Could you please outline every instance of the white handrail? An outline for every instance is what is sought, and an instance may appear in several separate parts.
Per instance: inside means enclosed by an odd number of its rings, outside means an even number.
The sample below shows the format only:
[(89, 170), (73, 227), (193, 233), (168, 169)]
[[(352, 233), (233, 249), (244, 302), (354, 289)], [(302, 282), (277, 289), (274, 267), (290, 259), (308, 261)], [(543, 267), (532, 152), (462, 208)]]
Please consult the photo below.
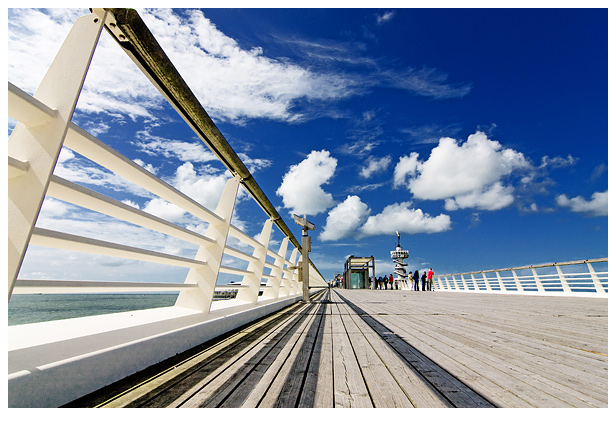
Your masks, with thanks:
[[(296, 266), (297, 253), (289, 259), (278, 252), (272, 251), (260, 241), (248, 235), (230, 223), (230, 217), (209, 210), (110, 147), (72, 122), (67, 122), (65, 136), (55, 142), (80, 154), (116, 174), (121, 176), (211, 225), (225, 227), (226, 234), (256, 250), (253, 254), (233, 246), (222, 244), (222, 251), (226, 254), (248, 262), (248, 270), (211, 263), (205, 260), (179, 257), (149, 250), (43, 228), (32, 227), (30, 231), (29, 244), (170, 264), (193, 269), (212, 266), (220, 272), (248, 277), (260, 275), (262, 279), (269, 281), (276, 280), (271, 286), (276, 290), (268, 290), (268, 297), (277, 297), (299, 293), (298, 272), (286, 272), (286, 268)], [(45, 195), (154, 231), (162, 233), (206, 249), (215, 248), (216, 242), (214, 237), (196, 233), (58, 176), (50, 174), (46, 184)], [(52, 125), (58, 118), (58, 111), (41, 100), (30, 95), (9, 82), (9, 115), (25, 125), (23, 129), (17, 126), (9, 141), (10, 145), (18, 143), (25, 128), (36, 126)], [(157, 288), (175, 289), (178, 284), (151, 285), (142, 283), (82, 282), (78, 283), (66, 281), (65, 286), (58, 280), (36, 283), (32, 280), (18, 279), (15, 273), (15, 287), (9, 286), (9, 294), (37, 291), (43, 293), (68, 292), (81, 293), (94, 291), (97, 287), (104, 293), (115, 287), (118, 291), (151, 291)], [(18, 184), (32, 172), (30, 161), (35, 158), (9, 156), (9, 185)], [(203, 290), (203, 285), (188, 283), (183, 287), (178, 287), (178, 291), (188, 292), (198, 286)], [(22, 252), (10, 262), (20, 262), (12, 267), (19, 269), (24, 256)], [(265, 262), (263, 254), (256, 255), (261, 250), (268, 256), (274, 258), (276, 265)], [(74, 31), (100, 31), (100, 21), (95, 17), (96, 26), (91, 29), (82, 29)], [(315, 269), (313, 278), (324, 286), (325, 282)], [(264, 267), (281, 269), (268, 275), (263, 273)], [(210, 293), (215, 289), (215, 284), (207, 283)], [(33, 204), (32, 209), (40, 209), (40, 204)], [(246, 288), (245, 284), (238, 287), (241, 291)], [(70, 45), (65, 54), (70, 55)], [(85, 77), (85, 73), (76, 76)]]
[[(460, 273), (434, 276), (434, 282), (435, 290), (483, 293), (531, 294), (550, 295), (589, 296), (607, 296), (608, 288), (608, 271), (596, 272), (591, 264), (608, 264), (608, 258), (570, 261), (547, 264)], [(587, 265), (589, 272), (579, 272), (579, 270), (564, 272), (562, 268), (572, 267), (576, 265)], [(462, 286), (457, 284), (456, 277), (460, 278), (464, 283), (464, 276), (470, 276), (475, 284)], [(538, 273), (537, 269), (553, 268), (556, 272), (548, 273)], [(531, 271), (531, 275), (522, 275), (517, 272), (523, 270)], [(453, 285), (449, 283), (453, 280)]]
[[(162, 180), (71, 121), (88, 70), (103, 27), (118, 35), (120, 26), (112, 11), (94, 8), (94, 13), (78, 18), (40, 86), (32, 96), (12, 84), (8, 84), (9, 115), (19, 121), (9, 139), (8, 158), (9, 216), (8, 295), (34, 293), (122, 293), (179, 292), (175, 305), (170, 307), (52, 321), (9, 327), (9, 407), (58, 406), (300, 300), (303, 292), (296, 267), (299, 256), (299, 244), (247, 169), (212, 122), (206, 122), (204, 111), (195, 122), (192, 108), (180, 112), (188, 125), (232, 173), (213, 211)], [(82, 281), (53, 279), (37, 280), (19, 275), (29, 245), (123, 258), (185, 269), (188, 274), (183, 282), (142, 282), (112, 281), (106, 275), (86, 276)], [(111, 198), (52, 173), (63, 147), (74, 151), (208, 224), (205, 234), (200, 234)], [(35, 226), (46, 195), (181, 242), (196, 248), (194, 257), (179, 256), (140, 247), (142, 240), (131, 240), (124, 243), (71, 233), (71, 228), (49, 229)], [(258, 238), (251, 237), (231, 223), (240, 182), (267, 216)], [(171, 73), (169, 86), (182, 87), (182, 99), (165, 96), (176, 110), (186, 98), (194, 97), (179, 75)], [(308, 265), (311, 287), (328, 285), (313, 264)], [(284, 236), (277, 252), (270, 249), (270, 237), (274, 223)], [(217, 284), (220, 273), (242, 276), (240, 284)], [(215, 291), (238, 291), (235, 299), (213, 302)], [(225, 262), (229, 255), (247, 263), (244, 269)], [(139, 67), (157, 87), (161, 86), (141, 63)], [(141, 34), (153, 46), (158, 46), (148, 34)], [(139, 34), (132, 34), (132, 41), (139, 43)], [(157, 51), (151, 56), (156, 59), (164, 56)], [(218, 138), (213, 141), (207, 138), (212, 134)], [(266, 262), (268, 256), (274, 259), (274, 263)]]

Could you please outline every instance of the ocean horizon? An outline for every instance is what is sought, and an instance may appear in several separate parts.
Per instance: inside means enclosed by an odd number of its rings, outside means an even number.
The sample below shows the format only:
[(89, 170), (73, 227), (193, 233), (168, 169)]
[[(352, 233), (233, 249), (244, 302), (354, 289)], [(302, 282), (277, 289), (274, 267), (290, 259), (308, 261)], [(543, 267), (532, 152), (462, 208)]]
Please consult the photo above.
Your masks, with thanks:
[(8, 326), (50, 321), (131, 311), (173, 306), (180, 292), (162, 292), (160, 293), (116, 293), (96, 294), (92, 293), (76, 294), (13, 294), (8, 304)]

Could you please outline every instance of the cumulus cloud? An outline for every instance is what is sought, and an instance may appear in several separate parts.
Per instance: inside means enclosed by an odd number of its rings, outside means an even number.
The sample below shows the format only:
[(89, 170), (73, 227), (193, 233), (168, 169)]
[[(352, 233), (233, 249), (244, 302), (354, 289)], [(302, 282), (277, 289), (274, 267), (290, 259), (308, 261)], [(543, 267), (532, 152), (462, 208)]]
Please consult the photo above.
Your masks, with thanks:
[(319, 237), (320, 241), (334, 241), (351, 237), (357, 239), (381, 235), (394, 235), (396, 231), (407, 234), (443, 232), (451, 229), (451, 218), (447, 215), (443, 214), (433, 217), (419, 209), (411, 208), (411, 202), (394, 203), (385, 207), (382, 212), (375, 215), (370, 215), (370, 208), (357, 195), (349, 195), (344, 201), (329, 211), (325, 227)]
[(329, 151), (323, 150), (321, 151), (312, 151), (305, 160), (296, 165), (291, 166), (290, 170), (284, 175), (282, 183), (275, 193), (282, 198), (284, 207), (291, 209), (291, 213), (313, 215), (323, 212), (335, 204), (332, 195), (324, 191), (321, 186), (329, 182), (335, 171), (337, 164), (337, 159), (331, 157)]
[(370, 210), (368, 206), (357, 196), (349, 195), (344, 202), (340, 203), (329, 212), (324, 230), (319, 235), (319, 239), (323, 241), (332, 241), (339, 240), (343, 238), (353, 236), (365, 222), (369, 216)]
[(382, 158), (378, 159), (374, 157), (370, 157), (364, 164), (359, 174), (364, 178), (369, 178), (373, 175), (380, 172), (385, 171), (391, 163), (391, 156), (387, 156)]
[(451, 211), (459, 209), (474, 208), (484, 210), (498, 210), (506, 207), (514, 202), (513, 187), (509, 186), (504, 187), (499, 181), (491, 186), (487, 187), (486, 190), (477, 191), (447, 199), (445, 202), (445, 209)]
[(449, 199), (446, 204), (450, 210), (465, 207), (493, 210), (508, 206), (513, 200), (513, 187), (503, 185), (502, 179), (509, 176), (516, 170), (528, 169), (532, 167), (523, 154), (512, 149), (503, 149), (499, 142), (491, 140), (482, 132), (477, 132), (468, 137), (467, 141), (461, 144), (451, 138), (441, 138), (437, 147), (433, 149), (427, 161), (421, 162), (417, 153), (412, 153), (407, 156), (401, 157), (394, 171), (394, 187), (406, 186), (416, 199), (433, 200)]
[(374, 216), (370, 216), (362, 227), (361, 230), (363, 236), (372, 236), (389, 234), (393, 234), (397, 231), (408, 234), (425, 233), (433, 233), (446, 231), (451, 229), (451, 218), (447, 215), (443, 214), (433, 217), (425, 213), (420, 209), (413, 209), (410, 202), (402, 202), (386, 206), (381, 213)]
[(608, 190), (604, 192), (595, 192), (589, 201), (580, 196), (570, 198), (563, 194), (556, 196), (556, 203), (560, 206), (569, 209), (574, 212), (585, 213), (596, 216), (608, 216)]

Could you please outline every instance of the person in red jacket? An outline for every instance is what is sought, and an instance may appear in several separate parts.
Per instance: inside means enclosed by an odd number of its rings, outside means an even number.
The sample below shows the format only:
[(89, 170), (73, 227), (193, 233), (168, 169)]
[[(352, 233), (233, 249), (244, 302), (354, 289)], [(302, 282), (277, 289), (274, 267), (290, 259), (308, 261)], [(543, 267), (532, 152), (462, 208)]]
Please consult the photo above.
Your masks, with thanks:
[(427, 274), (427, 283), (428, 288), (427, 289), (428, 291), (432, 291), (432, 286), (434, 273), (432, 269), (433, 268), (430, 268)]
[(393, 289), (393, 285), (394, 279), (392, 274), (391, 273), (389, 277), (389, 281), (391, 288), (392, 291)]

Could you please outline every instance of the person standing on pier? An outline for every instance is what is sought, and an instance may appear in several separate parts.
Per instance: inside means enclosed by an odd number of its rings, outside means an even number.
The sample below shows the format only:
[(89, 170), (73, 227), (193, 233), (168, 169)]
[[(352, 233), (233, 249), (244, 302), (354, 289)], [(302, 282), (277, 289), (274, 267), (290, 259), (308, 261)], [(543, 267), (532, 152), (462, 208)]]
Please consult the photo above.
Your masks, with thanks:
[(394, 275), (390, 274), (389, 279), (390, 287), (391, 285), (391, 290), (393, 290), (393, 286), (394, 282), (393, 276)]
[(434, 273), (432, 269), (433, 268), (430, 268), (427, 275), (428, 291), (432, 291), (432, 286)]
[(413, 275), (414, 285), (414, 289), (415, 291), (419, 291), (419, 272), (420, 271), (416, 270)]
[(422, 291), (425, 291), (426, 289), (426, 282), (427, 278), (425, 270), (421, 277), (422, 287)]

